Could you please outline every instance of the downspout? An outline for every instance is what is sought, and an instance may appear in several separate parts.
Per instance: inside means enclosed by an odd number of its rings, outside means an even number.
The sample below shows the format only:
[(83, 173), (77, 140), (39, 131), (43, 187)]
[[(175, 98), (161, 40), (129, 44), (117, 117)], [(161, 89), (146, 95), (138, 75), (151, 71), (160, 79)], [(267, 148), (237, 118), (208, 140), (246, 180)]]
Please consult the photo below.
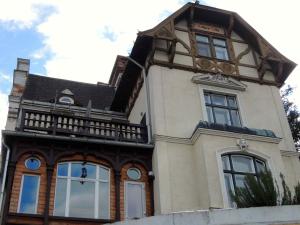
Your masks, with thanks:
[[(0, 207), (1, 207), (2, 207), (2, 203), (3, 199), (4, 191), (6, 180), (7, 169), (9, 160), (10, 153), (10, 149), (6, 143), (5, 142), (3, 137), (2, 142), (3, 146), (7, 149), (6, 156), (6, 158), (4, 168), (2, 179), (1, 189), (0, 198)], [(3, 209), (1, 208), (0, 209)]]
[(147, 113), (146, 119), (148, 135), (148, 144), (152, 143), (152, 128), (151, 123), (152, 125), (151, 116), (150, 99), (149, 89), (149, 85), (145, 70), (145, 67), (140, 64), (132, 58), (129, 56), (127, 56), (127, 59), (133, 63), (140, 68), (141, 68), (142, 72), (143, 79), (145, 84), (145, 88), (146, 106), (146, 115)]

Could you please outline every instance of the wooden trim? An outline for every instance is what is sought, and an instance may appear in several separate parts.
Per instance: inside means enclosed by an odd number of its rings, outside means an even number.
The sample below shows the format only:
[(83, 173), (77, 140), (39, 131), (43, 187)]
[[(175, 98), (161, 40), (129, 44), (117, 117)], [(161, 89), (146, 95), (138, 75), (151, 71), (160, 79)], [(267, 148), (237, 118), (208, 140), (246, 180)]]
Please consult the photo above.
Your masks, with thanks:
[(237, 42), (240, 43), (249, 44), (247, 42), (240, 40), (231, 38), (232, 43), (233, 42)]
[(246, 67), (253, 68), (257, 69), (257, 66), (252, 65), (248, 64), (240, 63), (235, 64), (238, 66), (241, 66)]
[[(158, 60), (154, 60), (152, 65), (156, 65), (166, 67), (173, 69), (178, 69), (187, 71), (191, 71), (197, 73), (217, 73), (212, 71), (207, 71), (202, 69), (189, 66), (186, 66), (178, 64), (175, 63), (171, 64), (170, 63)], [(224, 75), (232, 77), (238, 80), (240, 80), (252, 82), (261, 84), (265, 84), (269, 85), (278, 86), (278, 83), (276, 82), (264, 80), (260, 81), (258, 78), (254, 78), (241, 75), (224, 74)]]
[(178, 31), (188, 32), (190, 30), (179, 27), (175, 26), (175, 28), (174, 29)]
[(51, 183), (53, 175), (54, 169), (54, 165), (49, 165), (51, 166), (47, 166), (47, 180), (46, 193), (45, 200), (44, 217), (44, 225), (48, 225), (49, 223), (49, 212), (50, 198), (50, 194), (52, 183)]

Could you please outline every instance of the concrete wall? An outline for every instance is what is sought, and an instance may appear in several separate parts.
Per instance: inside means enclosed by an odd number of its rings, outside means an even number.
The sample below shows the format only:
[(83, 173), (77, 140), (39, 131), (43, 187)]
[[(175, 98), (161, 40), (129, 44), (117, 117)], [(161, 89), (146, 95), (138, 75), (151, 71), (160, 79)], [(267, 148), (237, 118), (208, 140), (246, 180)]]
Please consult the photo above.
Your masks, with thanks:
[(231, 224), (242, 225), (246, 224), (257, 225), (266, 225), (279, 224), (283, 225), (287, 224), (300, 225), (300, 205), (296, 206), (290, 206), (268, 207), (247, 208), (243, 209), (212, 210), (206, 211), (182, 212), (139, 219), (140, 220), (131, 220), (120, 222), (112, 223), (118, 225), (163, 225), (226, 225)]

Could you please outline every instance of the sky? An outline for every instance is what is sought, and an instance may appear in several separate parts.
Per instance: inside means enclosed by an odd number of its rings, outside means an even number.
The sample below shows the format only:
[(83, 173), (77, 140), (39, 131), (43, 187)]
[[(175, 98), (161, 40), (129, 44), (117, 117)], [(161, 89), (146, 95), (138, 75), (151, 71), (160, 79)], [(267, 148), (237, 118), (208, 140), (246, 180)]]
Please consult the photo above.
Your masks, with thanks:
[[(94, 83), (108, 81), (114, 62), (117, 55), (128, 55), (133, 45), (137, 32), (151, 28), (189, 1), (183, 0), (130, 0), (126, 1), (116, 0), (112, 1), (90, 0), (0, 0), (0, 130), (4, 128), (7, 115), (8, 103), (8, 95), (11, 89), (13, 72), (16, 66), (17, 58), (27, 58), (31, 60), (30, 69), (31, 73), (72, 80)], [(237, 12), (241, 16), (264, 37), (284, 55), (296, 63), (300, 62), (300, 49), (299, 45), (300, 31), (298, 23), (300, 19), (300, 2), (293, 0), (280, 1), (276, 0), (254, 0), (250, 1), (234, 0), (201, 0), (201, 4)], [(296, 68), (286, 82), (296, 89), (291, 99), (300, 107), (300, 69)]]

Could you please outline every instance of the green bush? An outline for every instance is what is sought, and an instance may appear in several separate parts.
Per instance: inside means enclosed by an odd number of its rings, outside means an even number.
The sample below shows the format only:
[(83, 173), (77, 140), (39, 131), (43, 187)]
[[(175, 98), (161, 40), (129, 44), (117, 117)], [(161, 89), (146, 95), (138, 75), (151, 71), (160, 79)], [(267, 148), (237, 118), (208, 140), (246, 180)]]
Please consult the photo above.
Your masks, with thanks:
[(278, 193), (274, 184), (274, 180), (273, 179), (270, 171), (260, 172), (257, 178), (252, 175), (247, 175), (245, 179), (245, 187), (236, 189), (235, 194), (232, 194), (232, 197), (236, 204), (238, 208), (254, 207), (267, 206), (277, 206)]

